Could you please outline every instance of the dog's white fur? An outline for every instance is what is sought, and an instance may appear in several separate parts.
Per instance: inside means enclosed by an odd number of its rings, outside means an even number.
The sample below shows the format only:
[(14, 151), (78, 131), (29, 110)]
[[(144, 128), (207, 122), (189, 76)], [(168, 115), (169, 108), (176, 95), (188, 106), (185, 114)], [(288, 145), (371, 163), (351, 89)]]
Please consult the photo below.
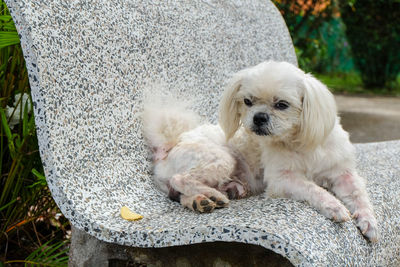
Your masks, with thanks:
[[(343, 130), (338, 117), (334, 98), (326, 86), (309, 74), (286, 62), (267, 61), (253, 67), (241, 71), (234, 75), (223, 95), (220, 108), (220, 124), (226, 135), (227, 139), (235, 139), (237, 132), (247, 132), (248, 140), (256, 141), (260, 145), (262, 167), (264, 168), (264, 181), (267, 185), (267, 193), (273, 197), (285, 197), (308, 202), (325, 216), (338, 222), (350, 220), (350, 212), (356, 220), (357, 225), (363, 234), (372, 241), (378, 241), (378, 228), (371, 203), (368, 198), (363, 179), (357, 173), (355, 163), (354, 148), (350, 142), (348, 133)], [(333, 194), (329, 193), (326, 189), (330, 190)], [(244, 102), (245, 98), (247, 102), (248, 106)]]
[[(210, 212), (215, 208), (221, 208), (227, 206), (229, 202), (228, 198), (241, 198), (263, 191), (262, 173), (260, 173), (260, 152), (255, 159), (248, 156), (249, 160), (245, 160), (249, 146), (245, 133), (237, 135), (235, 146), (227, 143), (224, 132), (219, 126), (201, 122), (199, 116), (189, 109), (185, 104), (170, 97), (161, 98), (154, 96), (144, 103), (143, 122), (144, 135), (153, 152), (154, 172), (154, 180), (158, 187), (172, 199), (179, 201), (184, 206), (199, 212)], [(251, 154), (256, 154), (253, 148)]]

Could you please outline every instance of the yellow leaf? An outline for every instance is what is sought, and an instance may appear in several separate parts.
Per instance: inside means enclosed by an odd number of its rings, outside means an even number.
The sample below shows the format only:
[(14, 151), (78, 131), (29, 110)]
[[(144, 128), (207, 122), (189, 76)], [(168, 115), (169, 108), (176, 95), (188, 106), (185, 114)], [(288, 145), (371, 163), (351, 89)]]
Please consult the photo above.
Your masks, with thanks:
[(123, 206), (120, 211), (121, 217), (126, 220), (133, 221), (139, 220), (143, 218), (143, 216), (135, 213), (131, 211), (128, 207), (124, 206)]

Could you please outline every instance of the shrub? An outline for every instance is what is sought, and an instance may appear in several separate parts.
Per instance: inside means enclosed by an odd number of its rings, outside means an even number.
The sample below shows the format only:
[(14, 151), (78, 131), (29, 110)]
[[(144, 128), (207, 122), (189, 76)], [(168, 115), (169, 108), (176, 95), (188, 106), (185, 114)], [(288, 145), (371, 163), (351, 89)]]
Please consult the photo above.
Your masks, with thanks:
[(56, 264), (57, 265), (66, 265), (66, 242), (61, 241), (69, 226), (65, 218), (61, 216), (47, 186), (38, 149), (38, 145), (27, 71), (17, 31), (3, 0), (0, 0), (0, 252), (0, 266), (27, 263), (35, 266)]
[(319, 72), (324, 71), (329, 62), (327, 51), (327, 44), (322, 35), (322, 27), (326, 22), (331, 20), (334, 13), (335, 6), (333, 5), (331, 0), (272, 0), (280, 11), (285, 20), (294, 44), (300, 67), (307, 71), (314, 71)]
[(400, 43), (400, 1), (396, 0), (340, 0), (341, 15), (346, 27), (346, 35), (351, 47), (355, 63), (360, 72), (364, 86), (368, 88), (377, 88), (394, 83), (400, 70), (400, 55), (399, 51)]

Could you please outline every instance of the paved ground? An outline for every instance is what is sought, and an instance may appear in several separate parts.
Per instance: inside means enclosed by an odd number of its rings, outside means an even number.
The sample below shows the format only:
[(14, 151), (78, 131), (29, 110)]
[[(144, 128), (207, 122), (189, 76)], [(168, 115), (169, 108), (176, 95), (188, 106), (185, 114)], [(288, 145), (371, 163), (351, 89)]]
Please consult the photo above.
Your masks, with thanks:
[(352, 142), (357, 143), (361, 143), (382, 141), (400, 139), (400, 97), (360, 97), (337, 95), (335, 97), (338, 105), (339, 113), (343, 127), (349, 132)]

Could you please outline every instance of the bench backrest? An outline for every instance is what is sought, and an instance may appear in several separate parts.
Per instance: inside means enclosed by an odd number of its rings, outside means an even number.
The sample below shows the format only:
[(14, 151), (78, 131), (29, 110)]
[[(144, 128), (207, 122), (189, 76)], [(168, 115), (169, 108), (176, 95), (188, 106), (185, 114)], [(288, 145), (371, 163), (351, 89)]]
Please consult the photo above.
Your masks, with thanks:
[(128, 201), (135, 203), (137, 211), (148, 208), (142, 199), (145, 194), (158, 196), (152, 187), (148, 152), (142, 137), (139, 113), (144, 93), (149, 84), (158, 83), (178, 96), (191, 98), (198, 112), (215, 122), (217, 115), (217, 108), (223, 86), (231, 74), (245, 67), (254, 65), (267, 59), (284, 60), (297, 64), (293, 46), (285, 24), (279, 12), (271, 2), (263, 0), (223, 1), (210, 0), (198, 1), (148, 1), (96, 0), (92, 1), (74, 0), (6, 0), (20, 35), (31, 84), (41, 156), (49, 186), (58, 205), (72, 223), (89, 232), (93, 232), (88, 222), (110, 222), (109, 217), (119, 203)]

